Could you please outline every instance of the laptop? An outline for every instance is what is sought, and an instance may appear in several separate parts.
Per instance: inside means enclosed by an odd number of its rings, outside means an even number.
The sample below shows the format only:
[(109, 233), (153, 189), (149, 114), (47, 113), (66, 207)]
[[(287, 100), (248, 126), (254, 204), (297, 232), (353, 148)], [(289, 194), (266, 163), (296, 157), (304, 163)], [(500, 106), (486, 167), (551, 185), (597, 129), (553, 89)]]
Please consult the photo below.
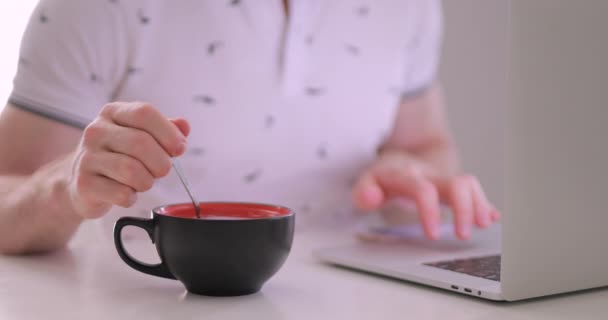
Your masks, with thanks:
[(604, 33), (608, 28), (608, 1), (600, 1), (540, 0), (534, 1), (512, 0), (510, 16), (510, 55), (509, 68), (510, 98), (505, 119), (505, 160), (504, 203), (502, 223), (487, 230), (476, 231), (471, 241), (459, 241), (449, 237), (435, 242), (422, 239), (381, 244), (356, 241), (349, 245), (318, 250), (314, 253), (322, 262), (431, 286), (480, 298), (503, 301), (512, 301), (608, 286), (608, 183), (608, 39)]

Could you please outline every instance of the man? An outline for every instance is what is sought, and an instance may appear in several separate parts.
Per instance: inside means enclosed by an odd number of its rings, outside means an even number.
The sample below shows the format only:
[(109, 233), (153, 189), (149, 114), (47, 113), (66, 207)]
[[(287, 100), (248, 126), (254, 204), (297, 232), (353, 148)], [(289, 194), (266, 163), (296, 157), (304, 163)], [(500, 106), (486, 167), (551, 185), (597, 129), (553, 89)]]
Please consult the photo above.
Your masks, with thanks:
[(8, 255), (54, 250), (65, 245), (83, 220), (137, 212), (183, 198), (184, 192), (170, 173), (171, 157), (180, 157), (196, 191), (203, 199), (268, 202), (291, 206), (299, 215), (299, 224), (341, 222), (351, 218), (350, 193), (357, 208), (370, 212), (380, 208), (392, 197), (411, 199), (416, 205), (427, 238), (439, 238), (440, 203), (447, 203), (454, 213), (455, 232), (461, 239), (469, 238), (472, 226), (487, 227), (499, 217), (474, 177), (459, 174), (454, 147), (445, 122), (441, 94), (434, 80), (441, 39), (440, 1), (413, 0), (373, 2), (273, 1), (201, 1), (42, 0), (33, 14), (22, 42), (19, 67), (10, 99), (0, 118), (0, 235), (0, 251)]

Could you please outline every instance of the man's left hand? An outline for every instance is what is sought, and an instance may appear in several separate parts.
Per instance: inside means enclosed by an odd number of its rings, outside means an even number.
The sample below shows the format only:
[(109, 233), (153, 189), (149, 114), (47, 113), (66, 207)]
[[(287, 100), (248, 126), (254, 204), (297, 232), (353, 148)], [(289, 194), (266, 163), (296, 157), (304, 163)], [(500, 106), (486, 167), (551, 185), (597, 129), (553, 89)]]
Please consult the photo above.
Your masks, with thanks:
[(402, 153), (388, 153), (379, 157), (374, 164), (360, 176), (354, 188), (354, 199), (357, 206), (361, 209), (368, 211), (380, 209), (390, 198), (400, 197), (412, 200), (416, 205), (420, 220), (426, 236), (430, 239), (438, 239), (440, 235), (440, 204), (445, 204), (450, 207), (454, 215), (455, 234), (461, 239), (469, 239), (473, 225), (485, 229), (500, 218), (500, 214), (488, 200), (477, 178), (469, 175), (444, 175), (436, 173), (431, 166), (423, 161), (414, 159)]

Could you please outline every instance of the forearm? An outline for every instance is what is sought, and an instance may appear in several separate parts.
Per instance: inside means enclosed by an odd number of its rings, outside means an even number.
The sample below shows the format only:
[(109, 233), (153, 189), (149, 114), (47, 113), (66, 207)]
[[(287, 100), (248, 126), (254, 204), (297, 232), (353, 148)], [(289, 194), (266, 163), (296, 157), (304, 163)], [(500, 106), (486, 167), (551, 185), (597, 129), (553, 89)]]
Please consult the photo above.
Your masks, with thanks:
[(50, 251), (63, 247), (69, 240), (76, 230), (82, 220), (73, 210), (66, 188), (67, 182), (65, 177), (70, 177), (65, 171), (70, 169), (66, 167), (65, 160), (59, 160), (42, 167), (31, 176), (0, 176), (0, 253), (7, 254), (24, 254)]

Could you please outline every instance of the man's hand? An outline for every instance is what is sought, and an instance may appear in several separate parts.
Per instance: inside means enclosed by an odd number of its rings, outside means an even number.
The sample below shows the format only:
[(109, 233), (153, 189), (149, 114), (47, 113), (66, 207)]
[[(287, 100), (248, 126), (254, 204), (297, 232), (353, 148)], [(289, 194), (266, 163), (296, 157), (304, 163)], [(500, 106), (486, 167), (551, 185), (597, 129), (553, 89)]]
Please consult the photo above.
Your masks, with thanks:
[(171, 157), (184, 154), (186, 137), (191, 129), (184, 119), (167, 119), (151, 106), (143, 103), (125, 103), (117, 102), (106, 105), (95, 120), (83, 132), (71, 127), (10, 105), (0, 114), (0, 150), (3, 155), (0, 159), (0, 254), (20, 254), (46, 252), (61, 248), (68, 242), (83, 220), (103, 216), (114, 205), (129, 207), (135, 202), (136, 193), (150, 189), (156, 179), (167, 174), (171, 168)]
[(153, 185), (155, 180), (168, 174), (171, 168), (171, 158), (183, 154), (186, 148), (186, 137), (189, 133), (190, 127), (186, 120), (182, 119), (169, 120), (153, 107), (144, 103), (110, 103), (104, 107), (99, 116), (85, 129), (71, 166), (72, 172), (67, 184), (67, 190), (76, 213), (85, 218), (96, 218), (102, 216), (114, 205), (125, 207), (131, 207), (136, 200), (136, 193), (149, 190)]
[(401, 197), (413, 200), (419, 213), (419, 217), (425, 233), (429, 239), (438, 239), (440, 235), (440, 204), (446, 204), (450, 206), (454, 215), (455, 231), (460, 240), (470, 238), (472, 224), (484, 229), (499, 219), (500, 214), (487, 199), (478, 180), (474, 176), (464, 175), (456, 175), (450, 176), (440, 175), (427, 164), (408, 155), (404, 152), (394, 151), (383, 153), (374, 164), (361, 175), (354, 189), (354, 199), (358, 207), (364, 210), (376, 210), (383, 206), (388, 199), (395, 197)]

